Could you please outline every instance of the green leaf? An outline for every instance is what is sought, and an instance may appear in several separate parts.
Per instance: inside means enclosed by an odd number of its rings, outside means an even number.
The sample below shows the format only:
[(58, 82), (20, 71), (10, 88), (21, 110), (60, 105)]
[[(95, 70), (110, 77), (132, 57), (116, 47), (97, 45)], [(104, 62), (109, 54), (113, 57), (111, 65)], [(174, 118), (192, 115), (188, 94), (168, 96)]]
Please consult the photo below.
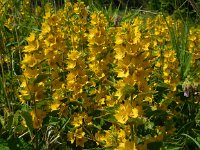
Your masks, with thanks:
[(105, 122), (103, 118), (100, 118), (100, 126), (102, 126), (106, 123)]
[(128, 119), (128, 123), (132, 123), (137, 125), (141, 125), (146, 123), (147, 119), (146, 121), (146, 118), (140, 117), (136, 118), (130, 118)]
[(196, 116), (195, 119), (195, 121), (198, 125), (200, 122), (200, 111), (199, 111)]
[(32, 150), (32, 148), (30, 144), (27, 143), (29, 143), (25, 137), (25, 139), (12, 136), (7, 142), (7, 144), (11, 150)]
[(183, 68), (181, 69), (185, 69), (183, 71), (183, 76), (186, 77), (187, 77), (188, 73), (190, 70), (191, 65), (192, 55), (191, 53), (187, 53), (187, 51), (184, 57), (184, 61)]
[(37, 78), (32, 82), (35, 84), (43, 81), (48, 77), (51, 75), (47, 74), (40, 74), (42, 75), (38, 75)]
[(23, 45), (24, 44), (26, 40), (23, 39), (20, 43), (19, 41), (19, 46)]
[(18, 134), (22, 134), (28, 129), (22, 125), (18, 125), (15, 129), (15, 132)]
[(145, 124), (145, 128), (146, 130), (149, 129), (153, 129), (154, 125), (154, 123), (152, 122), (148, 122)]
[(7, 46), (5, 47), (14, 46), (18, 44), (18, 42), (11, 42), (5, 45)]
[(107, 115), (102, 118), (105, 120), (105, 121), (113, 123), (117, 123), (117, 122), (116, 118), (112, 115)]
[(197, 141), (189, 135), (182, 133), (184, 134), (180, 134), (187, 137), (190, 139), (196, 144), (199, 149), (200, 149), (200, 145), (198, 141)]
[(0, 75), (0, 93), (1, 97), (0, 98), (4, 99), (6, 94), (5, 89), (3, 83), (3, 81)]
[(13, 123), (16, 127), (18, 125), (19, 119), (19, 112), (16, 112), (14, 115), (13, 119)]
[(147, 146), (147, 149), (150, 150), (160, 150), (162, 148), (163, 144), (162, 142), (151, 142), (153, 143), (149, 143)]
[(32, 135), (33, 129), (33, 125), (32, 118), (29, 112), (25, 111), (22, 112), (22, 116), (25, 120), (25, 121), (30, 133), (30, 135)]
[(0, 144), (0, 149), (3, 150), (10, 150), (9, 147), (4, 145)]
[(19, 144), (19, 149), (22, 150), (32, 150), (32, 148), (30, 144), (22, 138), (20, 138), (19, 141), (17, 141)]
[(10, 150), (8, 146), (8, 144), (6, 140), (2, 139), (0, 139), (0, 150)]
[(39, 108), (43, 108), (45, 106), (49, 105), (49, 103), (50, 101), (45, 99), (45, 100), (38, 101), (36, 104), (36, 107)]
[(48, 124), (50, 125), (54, 125), (54, 126), (58, 125), (59, 121), (59, 118), (57, 117), (49, 116)]
[(5, 25), (4, 28), (7, 34), (12, 35), (12, 33), (9, 28), (8, 29)]
[(117, 107), (108, 107), (104, 108), (104, 111), (108, 112), (106, 113), (114, 114), (117, 109)]
[(3, 127), (5, 126), (5, 121), (3, 117), (1, 115), (0, 118), (0, 122)]
[(7, 128), (10, 132), (11, 128), (12, 128), (14, 115), (12, 114), (8, 116), (8, 119)]

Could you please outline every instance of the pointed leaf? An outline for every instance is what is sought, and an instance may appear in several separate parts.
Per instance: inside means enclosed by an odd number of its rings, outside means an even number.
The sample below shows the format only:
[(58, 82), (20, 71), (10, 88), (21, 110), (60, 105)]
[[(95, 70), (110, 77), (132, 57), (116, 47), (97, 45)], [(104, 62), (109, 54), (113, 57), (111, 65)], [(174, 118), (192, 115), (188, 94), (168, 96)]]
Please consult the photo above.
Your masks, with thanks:
[(22, 125), (18, 125), (17, 127), (16, 125), (15, 132), (18, 134), (22, 134), (28, 129)]
[(13, 123), (16, 127), (18, 125), (19, 119), (18, 121), (19, 117), (19, 112), (16, 112), (14, 115), (13, 119)]
[(182, 133), (184, 134), (180, 134), (187, 137), (193, 141), (197, 146), (200, 150), (200, 145), (198, 141), (197, 141), (192, 137), (190, 135), (186, 134)]
[(29, 112), (23, 111), (22, 113), (22, 117), (23, 117), (30, 132), (31, 135), (33, 131), (33, 125), (32, 118)]
[(0, 150), (10, 150), (10, 147), (9, 149), (8, 144), (6, 140), (2, 139), (0, 139)]
[(12, 114), (8, 116), (8, 119), (7, 128), (10, 132), (11, 128), (12, 128), (14, 115)]
[(49, 78), (49, 74), (40, 74), (42, 75), (38, 75), (37, 77), (33, 82), (34, 84), (44, 81), (48, 76)]
[(0, 116), (0, 122), (4, 129), (5, 124), (5, 120), (4, 120), (3, 116)]

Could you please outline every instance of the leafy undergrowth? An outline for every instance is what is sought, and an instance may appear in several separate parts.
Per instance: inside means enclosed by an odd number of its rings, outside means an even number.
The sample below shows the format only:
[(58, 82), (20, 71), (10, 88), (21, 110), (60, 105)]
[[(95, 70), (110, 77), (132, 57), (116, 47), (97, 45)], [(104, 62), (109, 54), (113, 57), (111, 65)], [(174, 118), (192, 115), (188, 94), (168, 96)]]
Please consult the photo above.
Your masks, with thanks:
[[(111, 16), (110, 14), (96, 10), (92, 11), (81, 2), (73, 4), (68, 2), (64, 3), (64, 8), (55, 9), (49, 4), (45, 4), (44, 13), (40, 6), (30, 11), (24, 0), (23, 6), (19, 2), (18, 10), (10, 10), (15, 4), (11, 2), (1, 2), (1, 33), (0, 37), (2, 41), (0, 45), (1, 49), (0, 59), (1, 63), (0, 92), (1, 109), (0, 116), (0, 149), (122, 149), (126, 150), (139, 149), (196, 149), (200, 148), (200, 110), (199, 104), (200, 98), (200, 51), (199, 47), (200, 37), (200, 27), (175, 19), (171, 16), (164, 16), (160, 14), (150, 17), (145, 17), (139, 14), (128, 17)], [(10, 16), (5, 12), (13, 11)]]

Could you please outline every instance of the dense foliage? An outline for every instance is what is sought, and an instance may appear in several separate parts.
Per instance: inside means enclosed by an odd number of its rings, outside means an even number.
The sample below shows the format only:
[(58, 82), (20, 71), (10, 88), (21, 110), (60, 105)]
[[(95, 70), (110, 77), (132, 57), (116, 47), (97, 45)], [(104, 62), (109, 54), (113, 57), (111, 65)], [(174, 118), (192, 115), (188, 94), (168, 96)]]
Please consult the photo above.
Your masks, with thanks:
[[(123, 15), (121, 19), (114, 14), (93, 9), (88, 7), (82, 2), (57, 4), (53, 5), (46, 3), (44, 9), (28, 0), (21, 1), (6, 1), (0, 0), (0, 13), (1, 19), (0, 30), (1, 47), (0, 56), (1, 69), (0, 86), (0, 149), (116, 149), (126, 150), (161, 149), (200, 149), (200, 143), (200, 45), (200, 26), (176, 19), (171, 16), (165, 16), (159, 13), (153, 16), (147, 16), (139, 14), (129, 17)], [(30, 9), (32, 5), (35, 5), (34, 9)]]

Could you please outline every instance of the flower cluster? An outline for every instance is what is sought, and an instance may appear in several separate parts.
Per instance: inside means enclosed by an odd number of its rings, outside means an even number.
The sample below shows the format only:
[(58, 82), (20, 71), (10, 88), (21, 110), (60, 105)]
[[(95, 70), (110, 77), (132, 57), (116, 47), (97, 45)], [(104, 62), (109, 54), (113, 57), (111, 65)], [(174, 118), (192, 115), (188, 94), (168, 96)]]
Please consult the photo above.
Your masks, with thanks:
[[(180, 97), (176, 96), (178, 84), (181, 82), (181, 66), (178, 53), (171, 41), (173, 27), (179, 28), (183, 25), (180, 22), (176, 23), (170, 16), (163, 20), (163, 16), (159, 15), (154, 18), (145, 19), (141, 17), (135, 17), (133, 20), (122, 22), (120, 26), (114, 27), (109, 26), (109, 22), (102, 12), (89, 12), (83, 2), (78, 2), (73, 5), (70, 3), (65, 3), (65, 8), (55, 12), (50, 5), (46, 5), (41, 30), (30, 33), (30, 36), (26, 39), (27, 43), (23, 50), (23, 59), (20, 66), (23, 70), (21, 82), (19, 98), (22, 104), (28, 103), (30, 107), (30, 115), (32, 116), (33, 128), (37, 130), (44, 128), (44, 121), (56, 114), (58, 118), (68, 118), (69, 120), (62, 129), (66, 126), (67, 140), (76, 146), (87, 147), (87, 143), (94, 142), (96, 146), (108, 148), (109, 147), (121, 149), (147, 149), (147, 144), (156, 141), (162, 141), (164, 137), (171, 134), (176, 130), (174, 124), (171, 124), (173, 115), (177, 113), (175, 108), (171, 106), (174, 101), (178, 108)], [(188, 53), (193, 54), (193, 68), (199, 61), (198, 35), (195, 35), (196, 29), (190, 29)], [(182, 35), (178, 32), (174, 32), (178, 36)], [(189, 89), (184, 87), (185, 93)], [(164, 90), (160, 91), (161, 86)]]

